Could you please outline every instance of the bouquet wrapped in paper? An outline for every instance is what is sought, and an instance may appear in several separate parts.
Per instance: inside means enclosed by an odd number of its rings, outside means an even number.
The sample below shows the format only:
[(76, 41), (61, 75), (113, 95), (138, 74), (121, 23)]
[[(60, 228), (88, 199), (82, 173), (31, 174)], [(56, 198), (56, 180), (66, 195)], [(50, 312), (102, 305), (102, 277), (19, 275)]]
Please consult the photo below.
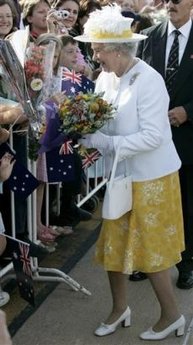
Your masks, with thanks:
[(59, 109), (59, 114), (61, 121), (61, 130), (67, 134), (72, 134), (76, 133), (79, 134), (83, 134), (94, 133), (99, 129), (106, 124), (106, 122), (113, 118), (115, 114), (115, 109), (112, 105), (107, 103), (102, 97), (102, 94), (88, 93), (84, 94), (80, 93), (73, 96), (69, 96), (61, 105)]

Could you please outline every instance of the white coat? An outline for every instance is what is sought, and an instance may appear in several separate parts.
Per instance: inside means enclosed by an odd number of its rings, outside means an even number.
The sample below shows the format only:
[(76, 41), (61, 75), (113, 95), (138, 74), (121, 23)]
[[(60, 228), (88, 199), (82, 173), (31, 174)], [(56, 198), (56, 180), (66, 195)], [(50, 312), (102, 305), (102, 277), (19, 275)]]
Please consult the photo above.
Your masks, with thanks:
[[(109, 170), (112, 164), (112, 153), (120, 144), (120, 153), (121, 159), (127, 158), (127, 164), (134, 181), (142, 181), (154, 179), (165, 176), (180, 169), (181, 163), (172, 140), (172, 136), (168, 116), (168, 111), (169, 99), (163, 78), (151, 67), (140, 59), (137, 64), (128, 72), (119, 79), (114, 73), (101, 72), (96, 83), (96, 93), (104, 92), (103, 98), (114, 105), (117, 109), (116, 118), (112, 120), (102, 128), (101, 132), (112, 137), (113, 147), (110, 155), (105, 149), (103, 153), (108, 159)], [(124, 172), (125, 166), (123, 162), (119, 162), (118, 172)]]

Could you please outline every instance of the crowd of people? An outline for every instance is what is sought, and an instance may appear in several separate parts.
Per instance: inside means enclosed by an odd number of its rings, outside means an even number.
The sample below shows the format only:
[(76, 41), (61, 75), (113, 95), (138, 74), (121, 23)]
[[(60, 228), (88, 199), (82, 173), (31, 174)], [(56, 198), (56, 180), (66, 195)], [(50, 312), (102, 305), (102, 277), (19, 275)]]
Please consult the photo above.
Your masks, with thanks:
[[(125, 159), (133, 178), (133, 209), (116, 221), (104, 220), (96, 248), (95, 262), (102, 264), (108, 274), (113, 302), (112, 310), (105, 322), (96, 329), (95, 335), (102, 336), (115, 332), (118, 325), (123, 322), (125, 327), (130, 326), (131, 311), (127, 303), (127, 275), (133, 280), (149, 279), (160, 305), (160, 316), (154, 326), (140, 335), (140, 339), (151, 340), (165, 339), (174, 330), (177, 336), (184, 335), (185, 319), (178, 310), (170, 275), (170, 268), (175, 265), (180, 273), (176, 284), (178, 288), (189, 289), (193, 287), (193, 211), (192, 207), (193, 193), (193, 155), (191, 149), (193, 139), (192, 54), (192, 0), (167, 0), (163, 1), (129, 0), (117, 0), (115, 4), (107, 0), (20, 0), (0, 0), (0, 39), (12, 40), (16, 31), (29, 27), (29, 46), (47, 46), (50, 42), (54, 42), (54, 56), (52, 66), (52, 79), (49, 94), (43, 105), (46, 110), (51, 104), (55, 114), (46, 117), (47, 130), (52, 131), (52, 140), (57, 139), (58, 151), (65, 140), (65, 135), (58, 136), (58, 126), (53, 130), (52, 118), (56, 119), (58, 106), (67, 98), (61, 87), (59, 69), (65, 67), (83, 75), (95, 82), (95, 91), (103, 94), (104, 99), (115, 106), (118, 115), (99, 131), (75, 139), (75, 143), (99, 150), (105, 158), (107, 171), (111, 170), (113, 156), (118, 147), (120, 152), (119, 172), (124, 173)], [(39, 152), (37, 156), (37, 177), (39, 184), (37, 191), (37, 236), (42, 245), (30, 242), (27, 231), (27, 202), (15, 194), (15, 231), (17, 239), (27, 241), (30, 245), (30, 256), (37, 256), (41, 252), (48, 253), (55, 250), (55, 241), (58, 236), (71, 234), (75, 225), (81, 221), (86, 221), (92, 219), (92, 214), (88, 210), (76, 207), (76, 197), (81, 191), (84, 182), (81, 158), (76, 149), (73, 154), (75, 177), (69, 182), (63, 181), (59, 216), (50, 214), (50, 224), (44, 224), (42, 213), (45, 186), (48, 181), (45, 152)], [(22, 165), (27, 166), (27, 130), (29, 126), (29, 118), (4, 79), (1, 69), (0, 80), (0, 143), (6, 142), (9, 136), (8, 127), (14, 123), (13, 146)], [(2, 234), (5, 231), (11, 235), (10, 192), (5, 182), (0, 197), (0, 255), (10, 247)], [(15, 162), (12, 156), (6, 152), (0, 159), (0, 182), (8, 179)], [(63, 17), (57, 17), (61, 10), (68, 14)]]

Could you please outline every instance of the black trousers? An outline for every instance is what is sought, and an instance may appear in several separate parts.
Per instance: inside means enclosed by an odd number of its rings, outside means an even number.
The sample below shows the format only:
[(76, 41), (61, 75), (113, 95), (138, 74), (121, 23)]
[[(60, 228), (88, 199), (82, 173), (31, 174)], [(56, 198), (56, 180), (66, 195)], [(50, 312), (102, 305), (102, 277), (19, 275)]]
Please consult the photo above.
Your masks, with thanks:
[(182, 254), (182, 261), (178, 264), (177, 265), (178, 270), (180, 271), (184, 271), (185, 272), (193, 270), (193, 165), (182, 165), (182, 166), (179, 172), (181, 189), (182, 203), (184, 223), (185, 241), (185, 250)]

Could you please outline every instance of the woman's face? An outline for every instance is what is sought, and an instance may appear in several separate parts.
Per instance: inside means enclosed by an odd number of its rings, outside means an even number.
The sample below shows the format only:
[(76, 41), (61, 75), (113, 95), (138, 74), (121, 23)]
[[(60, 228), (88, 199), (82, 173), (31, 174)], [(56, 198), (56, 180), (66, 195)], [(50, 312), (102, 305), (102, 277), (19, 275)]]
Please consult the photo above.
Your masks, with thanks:
[(47, 14), (50, 9), (49, 5), (46, 2), (42, 1), (39, 3), (34, 7), (32, 15), (27, 17), (28, 22), (32, 25), (31, 26), (32, 31), (39, 32), (39, 31), (46, 32), (47, 30), (47, 22), (46, 17), (47, 19)]
[(62, 66), (66, 67), (70, 69), (73, 69), (77, 62), (77, 44), (73, 44), (69, 42), (64, 48), (63, 46), (60, 56), (60, 66)]
[(107, 72), (114, 72), (116, 73), (118, 61), (117, 56), (117, 52), (115, 51), (104, 49), (108, 46), (102, 43), (92, 43), (93, 55), (93, 60), (99, 63), (104, 71)]
[(3, 4), (5, 5), (0, 6), (0, 38), (4, 38), (12, 29), (13, 25), (13, 17), (11, 9), (8, 4)]
[(69, 16), (65, 19), (64, 19), (63, 23), (66, 28), (70, 29), (74, 26), (76, 22), (78, 17), (79, 7), (77, 3), (72, 0), (66, 0), (59, 8), (59, 10), (67, 10), (69, 12)]

